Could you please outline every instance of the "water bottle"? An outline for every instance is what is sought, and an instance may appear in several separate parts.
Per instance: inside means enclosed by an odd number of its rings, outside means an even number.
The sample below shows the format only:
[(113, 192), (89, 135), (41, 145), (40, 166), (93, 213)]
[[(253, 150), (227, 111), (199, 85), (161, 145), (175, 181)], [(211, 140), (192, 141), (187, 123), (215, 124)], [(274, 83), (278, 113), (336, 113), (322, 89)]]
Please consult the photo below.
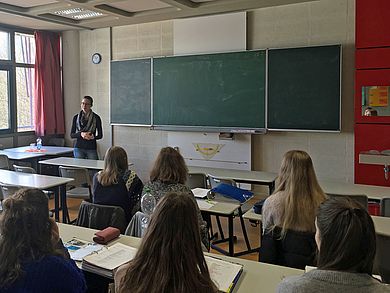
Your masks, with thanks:
[(153, 212), (155, 208), (156, 204), (156, 200), (154, 196), (150, 193), (150, 189), (146, 188), (145, 189), (145, 194), (142, 196), (141, 201), (141, 209), (145, 216), (141, 218), (142, 224), (142, 236), (144, 233), (148, 225), (149, 219)]
[(39, 136), (36, 141), (36, 144), (37, 150), (41, 150), (42, 146), (42, 140)]

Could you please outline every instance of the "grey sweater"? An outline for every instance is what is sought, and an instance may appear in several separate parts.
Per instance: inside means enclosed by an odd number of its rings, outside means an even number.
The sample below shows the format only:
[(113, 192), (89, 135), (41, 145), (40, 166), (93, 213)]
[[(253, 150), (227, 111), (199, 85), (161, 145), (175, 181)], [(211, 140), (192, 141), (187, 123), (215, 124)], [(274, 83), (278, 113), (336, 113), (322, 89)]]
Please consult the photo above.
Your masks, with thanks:
[(311, 292), (320, 293), (380, 293), (390, 292), (390, 286), (385, 284), (381, 283), (367, 274), (362, 274), (336, 271), (315, 269), (306, 273), (301, 276), (294, 276), (285, 278), (279, 285), (277, 291), (279, 293), (307, 293)]

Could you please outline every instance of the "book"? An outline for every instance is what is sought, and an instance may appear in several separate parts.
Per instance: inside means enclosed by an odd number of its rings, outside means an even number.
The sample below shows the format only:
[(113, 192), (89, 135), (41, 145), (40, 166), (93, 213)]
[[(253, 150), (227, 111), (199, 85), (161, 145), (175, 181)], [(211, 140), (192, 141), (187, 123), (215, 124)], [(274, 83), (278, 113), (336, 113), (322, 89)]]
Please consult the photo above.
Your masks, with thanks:
[(132, 260), (137, 252), (136, 248), (119, 243), (115, 243), (114, 245), (105, 248), (95, 253), (88, 255), (83, 258), (81, 267), (84, 270), (104, 276), (108, 278), (113, 278), (116, 269), (120, 266)]
[(233, 290), (239, 279), (242, 273), (243, 269), (243, 265), (223, 260), (213, 257), (209, 256), (205, 256), (206, 261), (212, 281), (216, 284), (219, 292), (224, 292), (229, 293)]
[(193, 195), (194, 193), (195, 198), (200, 198), (204, 199), (207, 198), (207, 195), (210, 190), (211, 189), (198, 188), (194, 188), (193, 190), (192, 188)]
[[(137, 252), (136, 248), (119, 243), (114, 243), (116, 244), (86, 256), (82, 262), (82, 269), (109, 278), (113, 278), (117, 268), (133, 259)], [(210, 276), (212, 280), (218, 288), (219, 292), (224, 292), (228, 293), (232, 291), (238, 280), (243, 270), (243, 265), (234, 263), (209, 256), (205, 256), (206, 262), (209, 269)]]

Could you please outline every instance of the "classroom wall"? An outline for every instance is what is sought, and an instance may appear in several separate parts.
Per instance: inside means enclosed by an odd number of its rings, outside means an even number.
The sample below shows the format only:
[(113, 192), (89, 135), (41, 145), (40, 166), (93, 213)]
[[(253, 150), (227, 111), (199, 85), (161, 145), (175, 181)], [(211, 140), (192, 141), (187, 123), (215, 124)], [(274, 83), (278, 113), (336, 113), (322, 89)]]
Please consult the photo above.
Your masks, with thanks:
[[(316, 2), (261, 9), (248, 13), (247, 20), (248, 25), (247, 30), (248, 49), (272, 47), (287, 47), (306, 46), (341, 43), (343, 48), (342, 105), (342, 133), (272, 132), (265, 135), (252, 135), (252, 169), (277, 172), (284, 152), (291, 149), (302, 149), (308, 151), (312, 158), (319, 177), (353, 182), (353, 89), (354, 45), (354, 0), (321, 0)], [(113, 60), (118, 60), (149, 56), (173, 55), (173, 21), (166, 21), (153, 23), (118, 27), (88, 31), (80, 31), (79, 36), (79, 64), (76, 58), (69, 60), (64, 59), (64, 64), (80, 68), (80, 96), (87, 94), (92, 95), (95, 100), (94, 110), (102, 117), (105, 135), (99, 146), (100, 157), (111, 144), (109, 130), (109, 60), (111, 51)], [(159, 149), (167, 143), (167, 132), (152, 131), (144, 127), (136, 127), (114, 126), (112, 134), (114, 144), (123, 146), (127, 150), (130, 160), (135, 163), (135, 168), (143, 180), (147, 180), (150, 167)], [(74, 94), (65, 96), (67, 126), (73, 114), (79, 110), (80, 99)], [(103, 59), (101, 64), (95, 65), (90, 62), (93, 52), (102, 54)], [(69, 87), (77, 87), (75, 80), (71, 81), (64, 76), (64, 89), (69, 92)], [(73, 33), (64, 33), (64, 42), (74, 37)], [(64, 51), (68, 49), (64, 45)]]

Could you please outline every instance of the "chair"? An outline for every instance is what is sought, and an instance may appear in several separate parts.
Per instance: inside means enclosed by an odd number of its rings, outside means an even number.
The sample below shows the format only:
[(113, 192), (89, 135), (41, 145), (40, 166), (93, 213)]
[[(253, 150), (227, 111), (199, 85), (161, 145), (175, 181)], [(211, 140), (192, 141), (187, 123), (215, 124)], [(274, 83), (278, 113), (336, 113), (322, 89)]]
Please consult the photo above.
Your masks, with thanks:
[(358, 203), (364, 207), (366, 211), (368, 208), (368, 197), (365, 195), (354, 195), (336, 194), (331, 194), (327, 193), (328, 196), (331, 197), (346, 197)]
[(36, 173), (35, 169), (31, 167), (25, 166), (15, 165), (15, 164), (13, 165), (14, 171), (24, 173), (36, 174)]
[(0, 155), (0, 169), (10, 170), (8, 169), (10, 169), (10, 165), (9, 160), (7, 155), (1, 154)]
[[(72, 178), (75, 180), (67, 185), (66, 197), (71, 198), (87, 199), (92, 203), (91, 180), (87, 168), (79, 168), (59, 166), (59, 173), (61, 177)], [(68, 213), (68, 221), (70, 221)]]
[(288, 230), (285, 236), (281, 237), (281, 227), (276, 227), (272, 230), (262, 235), (261, 244), (259, 255), (259, 261), (261, 262), (290, 267), (301, 269), (305, 269), (306, 264), (311, 266), (315, 265), (315, 260), (317, 248), (315, 240), (315, 233), (309, 232), (303, 232), (291, 230)]
[(19, 190), (21, 189), (21, 187), (16, 185), (11, 185), (0, 182), (0, 187), (2, 195), (1, 201), (11, 196)]
[(207, 178), (205, 174), (201, 173), (189, 173), (188, 176), (186, 184), (190, 189), (197, 188), (207, 188), (208, 186)]
[[(241, 227), (246, 245), (248, 250), (248, 252), (253, 252), (253, 250), (250, 245), (246, 229), (245, 224), (243, 217), (243, 213), (247, 211), (252, 208), (252, 204), (250, 206), (248, 202), (245, 202), (244, 204), (239, 207), (236, 216), (238, 216), (240, 220)], [(211, 188), (217, 187), (220, 183), (223, 183), (231, 185), (237, 187), (237, 185), (235, 181), (231, 179), (227, 179), (219, 178), (209, 174), (208, 176)], [(224, 238), (223, 235), (222, 226), (221, 228), (220, 222), (217, 221), (218, 226), (221, 234), (221, 237)], [(225, 202), (226, 201), (232, 201), (237, 202), (236, 200), (232, 199), (228, 199), (224, 197)]]
[(379, 272), (384, 283), (390, 283), (390, 249), (389, 251), (390, 243), (390, 237), (388, 236), (376, 234), (377, 241), (376, 246), (376, 260)]
[(381, 216), (388, 217), (390, 217), (390, 198), (382, 198), (381, 203)]
[[(13, 167), (15, 172), (18, 172), (32, 174), (36, 174), (36, 170), (34, 168), (26, 166), (16, 165), (14, 163)], [(53, 197), (54, 195), (54, 191), (50, 190), (42, 190), (48, 197), (49, 199)]]
[(123, 234), (126, 228), (127, 223), (125, 213), (121, 207), (115, 206), (95, 204), (87, 201), (83, 200), (80, 206), (77, 219), (75, 225), (89, 228), (101, 230), (111, 226), (112, 227), (118, 228), (121, 232)]

